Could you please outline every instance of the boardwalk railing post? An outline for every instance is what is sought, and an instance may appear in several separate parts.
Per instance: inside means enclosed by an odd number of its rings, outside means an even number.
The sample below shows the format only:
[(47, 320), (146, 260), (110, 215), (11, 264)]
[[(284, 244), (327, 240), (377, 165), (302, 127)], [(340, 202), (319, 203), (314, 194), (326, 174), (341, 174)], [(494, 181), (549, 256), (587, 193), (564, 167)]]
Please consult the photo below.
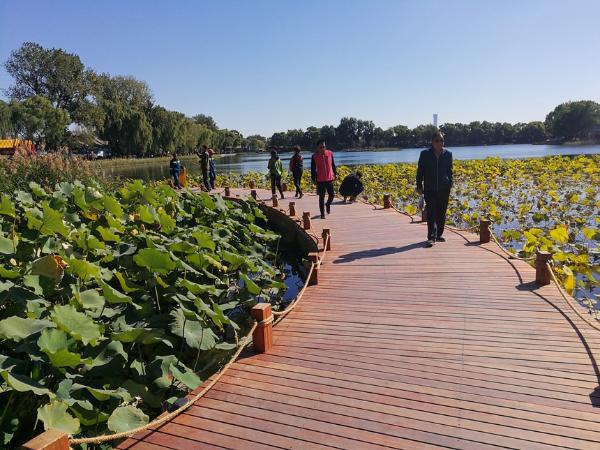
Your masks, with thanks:
[(311, 223), (310, 212), (303, 212), (303, 217), (302, 215), (303, 223), (303, 229), (305, 230), (309, 230), (311, 227)]
[[(322, 231), (322, 238), (324, 243), (327, 242), (326, 248), (323, 249), (327, 251), (331, 250), (331, 233), (329, 228), (324, 228)], [(329, 237), (329, 239), (326, 238)]]
[(390, 194), (384, 194), (383, 199), (384, 209), (388, 209), (392, 207), (391, 198)]
[(535, 268), (536, 266), (536, 284), (542, 286), (550, 284), (551, 278), (550, 270), (547, 265), (552, 259), (552, 255), (550, 252), (542, 251), (537, 250), (536, 253)]
[(317, 285), (318, 283), (318, 270), (319, 272), (318, 261), (319, 256), (318, 252), (311, 252), (307, 255), (308, 259), (314, 266), (313, 270), (310, 277), (308, 281), (308, 286)]
[(273, 207), (278, 207), (279, 205), (277, 195), (273, 195), (272, 198)]
[(289, 202), (289, 215), (293, 217), (294, 216), (296, 215), (295, 202)]
[(251, 190), (251, 195), (256, 201), (257, 197), (257, 193), (256, 190), (252, 189), (254, 190)]
[(256, 188), (256, 184), (254, 180), (250, 180), (249, 183), (249, 185), (250, 189), (254, 189)]
[(479, 232), (480, 236), (480, 243), (489, 243), (491, 238), (490, 226), (491, 222), (491, 221), (487, 219), (480, 219), (480, 228)]
[(230, 192), (230, 187), (225, 187), (225, 195), (226, 197), (230, 197), (231, 193)]
[(282, 189), (285, 193), (288, 189), (288, 186), (286, 182), (283, 182), (282, 185)]
[(273, 317), (270, 303), (259, 303), (251, 309), (251, 316), (257, 321), (257, 326), (253, 333), (253, 345), (257, 353), (266, 353), (272, 348), (273, 342), (272, 336), (273, 322)]
[(69, 450), (70, 447), (68, 435), (62, 431), (54, 429), (50, 429), (39, 435), (22, 445), (21, 449), (28, 450)]

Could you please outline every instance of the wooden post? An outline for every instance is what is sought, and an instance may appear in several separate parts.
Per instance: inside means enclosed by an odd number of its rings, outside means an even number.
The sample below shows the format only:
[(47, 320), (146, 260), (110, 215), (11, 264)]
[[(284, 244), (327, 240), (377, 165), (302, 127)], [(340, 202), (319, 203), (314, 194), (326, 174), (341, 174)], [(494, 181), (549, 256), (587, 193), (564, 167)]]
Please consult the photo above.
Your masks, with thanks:
[(421, 214), (421, 220), (422, 222), (426, 222), (427, 220), (427, 211), (426, 207), (424, 207)]
[(257, 193), (256, 190), (252, 189), (251, 191), (251, 195), (256, 201), (257, 197)]
[(272, 334), (273, 324), (273, 317), (270, 303), (259, 303), (251, 309), (251, 315), (258, 323), (256, 328), (253, 333), (253, 344), (256, 352), (261, 353), (269, 352), (273, 344)]
[(312, 273), (308, 281), (308, 286), (317, 285), (318, 283), (318, 270), (319, 272), (318, 261), (319, 256), (318, 252), (310, 252), (308, 255), (308, 259), (311, 263), (315, 265), (313, 269)]
[(303, 217), (302, 215), (303, 223), (303, 229), (305, 230), (309, 230), (311, 227), (311, 223), (310, 212), (303, 212)]
[(479, 232), (480, 236), (480, 243), (489, 243), (491, 238), (490, 226), (491, 222), (489, 219), (480, 219), (480, 228)]
[(67, 434), (62, 431), (54, 429), (50, 429), (39, 435), (22, 445), (21, 449), (28, 450), (69, 450), (69, 439)]
[(230, 191), (230, 187), (225, 187), (225, 195), (226, 197), (230, 197), (231, 193)]
[(536, 266), (536, 284), (542, 286), (550, 284), (551, 276), (550, 271), (546, 264), (552, 260), (552, 255), (550, 252), (542, 251), (537, 250), (536, 253), (535, 268)]
[(283, 183), (282, 184), (282, 189), (285, 193), (288, 189), (288, 186), (286, 182), (285, 182)]
[(292, 217), (296, 215), (295, 202), (289, 202), (289, 215)]
[(392, 207), (391, 198), (390, 194), (384, 194), (383, 198), (384, 208), (384, 209), (388, 209)]
[(277, 195), (273, 195), (272, 197), (272, 201), (273, 207), (278, 207), (279, 205)]
[[(327, 251), (331, 250), (331, 233), (329, 228), (324, 228), (322, 231), (322, 238), (324, 243), (327, 242), (327, 244), (326, 248), (323, 249)], [(329, 237), (329, 239), (326, 238)]]
[(249, 182), (249, 186), (251, 189), (255, 189), (256, 188), (256, 184), (254, 180), (250, 180)]

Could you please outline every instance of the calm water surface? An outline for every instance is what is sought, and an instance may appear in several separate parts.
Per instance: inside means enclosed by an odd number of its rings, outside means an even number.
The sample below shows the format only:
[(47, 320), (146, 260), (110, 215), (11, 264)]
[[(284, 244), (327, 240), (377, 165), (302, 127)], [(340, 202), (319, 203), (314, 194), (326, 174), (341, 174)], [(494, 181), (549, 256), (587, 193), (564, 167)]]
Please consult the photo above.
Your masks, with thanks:
[[(499, 157), (504, 159), (529, 158), (560, 155), (600, 154), (600, 145), (525, 145), (516, 145), (472, 146), (466, 147), (448, 147), (453, 153), (454, 159), (460, 160), (481, 159), (488, 157)], [(416, 163), (422, 148), (376, 151), (334, 151), (336, 164), (351, 166), (373, 164), (404, 163)], [(268, 152), (259, 154), (246, 154), (224, 155), (220, 156), (215, 160), (217, 172), (234, 172), (238, 173), (255, 172), (267, 172)], [(155, 164), (150, 162), (146, 164), (109, 168), (105, 169), (106, 174), (130, 178), (153, 179), (169, 177), (168, 163), (159, 162)], [(194, 175), (200, 175), (200, 168), (196, 159), (191, 163), (185, 163), (190, 173)], [(281, 155), (285, 168), (291, 155), (285, 153)], [(310, 153), (304, 152), (305, 159), (308, 160)], [(305, 168), (310, 163), (305, 160)]]

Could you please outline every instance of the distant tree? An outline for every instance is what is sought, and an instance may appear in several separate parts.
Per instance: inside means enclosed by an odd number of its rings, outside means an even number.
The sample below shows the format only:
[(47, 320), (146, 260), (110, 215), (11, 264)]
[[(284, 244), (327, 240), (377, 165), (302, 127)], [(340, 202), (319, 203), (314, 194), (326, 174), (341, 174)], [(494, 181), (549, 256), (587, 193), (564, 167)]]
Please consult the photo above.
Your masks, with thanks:
[(0, 139), (8, 137), (12, 137), (14, 131), (11, 118), (11, 109), (10, 105), (2, 100), (0, 100)]
[(351, 117), (345, 117), (341, 119), (339, 124), (336, 129), (336, 134), (338, 145), (346, 147), (351, 148), (358, 144), (359, 132), (359, 124), (358, 119)]
[(600, 106), (597, 102), (589, 101), (573, 101), (564, 103), (559, 105), (546, 116), (545, 123), (546, 130), (553, 136), (564, 138), (568, 140), (577, 139), (583, 139), (587, 138), (590, 131), (596, 126), (600, 124)]
[(63, 109), (54, 107), (48, 99), (40, 96), (35, 96), (22, 101), (13, 100), (9, 107), (11, 117), (12, 127), (18, 137), (25, 139), (31, 140), (38, 145), (43, 143), (47, 149), (56, 149), (61, 145), (65, 137), (69, 120), (69, 114)]
[(185, 116), (180, 113), (169, 111), (164, 108), (159, 106), (154, 106), (150, 111), (149, 116), (150, 124), (152, 127), (152, 142), (151, 151), (155, 154), (169, 154), (176, 150), (180, 145), (183, 137), (185, 124)]
[(94, 83), (94, 93), (99, 103), (106, 101), (123, 103), (135, 108), (142, 109), (150, 109), (152, 105), (153, 99), (152, 93), (146, 82), (137, 79), (131, 76), (111, 76), (107, 74), (96, 75)]
[(547, 137), (545, 126), (543, 122), (537, 121), (526, 123), (518, 123), (514, 125), (514, 141), (517, 143), (533, 143), (540, 142), (544, 141)]
[(214, 119), (210, 116), (202, 114), (198, 114), (198, 115), (193, 116), (192, 120), (196, 123), (204, 126), (209, 129), (213, 131), (217, 131), (219, 129)]
[(248, 136), (246, 139), (247, 146), (250, 150), (257, 151), (261, 151), (266, 149), (267, 141), (268, 140), (264, 137), (259, 135), (251, 135), (253, 136)]
[[(331, 148), (335, 148), (338, 147), (338, 138), (336, 132), (336, 127), (331, 125), (327, 125), (320, 128), (319, 138), (325, 140), (326, 144)], [(307, 148), (313, 150), (316, 144), (316, 139), (315, 141), (308, 143)]]
[(430, 124), (427, 125), (420, 125), (416, 127), (416, 128), (412, 130), (412, 134), (414, 139), (415, 146), (431, 146), (431, 140), (433, 133), (438, 129)]
[(106, 115), (103, 128), (101, 132), (101, 137), (109, 142), (112, 149), (119, 154), (124, 155), (135, 155), (140, 156), (149, 152), (152, 145), (152, 127), (145, 113), (125, 103), (109, 101), (104, 101), (103, 105)]
[(395, 146), (400, 148), (403, 147), (408, 147), (414, 145), (412, 140), (411, 131), (407, 126), (403, 125), (397, 125), (393, 127), (392, 126), (391, 130), (393, 134), (393, 139), (390, 145)]
[(77, 55), (68, 53), (61, 49), (47, 49), (36, 43), (26, 42), (18, 49), (12, 52), (4, 65), (6, 70), (14, 78), (14, 84), (7, 89), (7, 96), (21, 101), (38, 95), (47, 98), (54, 107), (60, 108), (74, 114), (89, 93), (90, 85), (89, 81), (90, 75)]

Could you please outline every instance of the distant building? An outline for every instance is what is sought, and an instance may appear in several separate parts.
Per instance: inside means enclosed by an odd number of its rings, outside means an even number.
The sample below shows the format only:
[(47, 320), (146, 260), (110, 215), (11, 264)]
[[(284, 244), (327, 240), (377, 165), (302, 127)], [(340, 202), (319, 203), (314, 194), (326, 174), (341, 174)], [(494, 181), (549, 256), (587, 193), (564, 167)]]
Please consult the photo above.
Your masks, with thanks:
[(13, 155), (17, 150), (21, 150), (28, 153), (36, 154), (36, 147), (34, 143), (30, 140), (10, 139), (0, 139), (0, 155)]
[(437, 128), (438, 126), (438, 115), (439, 114), (435, 113), (433, 115), (433, 126)]

